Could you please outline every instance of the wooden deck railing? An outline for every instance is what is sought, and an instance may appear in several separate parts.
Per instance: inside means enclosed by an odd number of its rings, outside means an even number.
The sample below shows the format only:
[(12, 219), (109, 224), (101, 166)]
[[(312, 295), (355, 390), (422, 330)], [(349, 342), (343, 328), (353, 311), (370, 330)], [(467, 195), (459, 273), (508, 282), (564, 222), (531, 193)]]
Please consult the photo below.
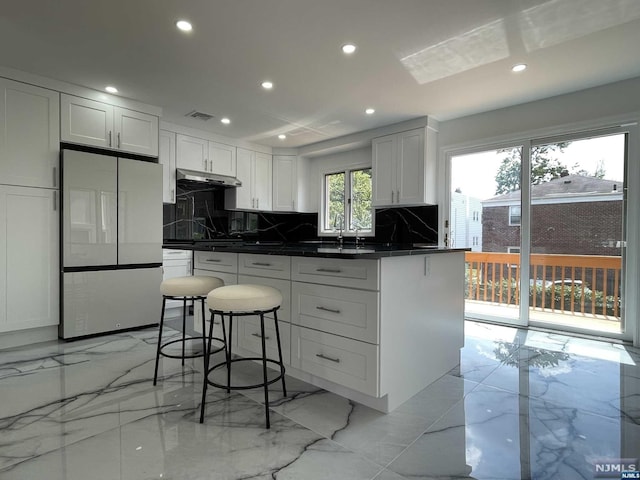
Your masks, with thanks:
[[(529, 305), (536, 309), (586, 315), (601, 315), (620, 319), (620, 295), (621, 257), (616, 256), (532, 254), (530, 264)], [(519, 285), (520, 267), (519, 254), (513, 253), (481, 252), (466, 252), (466, 299), (516, 305), (520, 303), (521, 294)]]

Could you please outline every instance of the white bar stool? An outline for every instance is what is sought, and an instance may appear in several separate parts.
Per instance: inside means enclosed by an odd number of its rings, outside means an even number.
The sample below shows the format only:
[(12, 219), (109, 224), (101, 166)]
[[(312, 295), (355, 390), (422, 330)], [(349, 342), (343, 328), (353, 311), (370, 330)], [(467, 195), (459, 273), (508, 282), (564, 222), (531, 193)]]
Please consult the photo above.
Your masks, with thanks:
[[(170, 358), (180, 358), (183, 366), (185, 358), (205, 357), (205, 366), (208, 355), (226, 349), (226, 340), (218, 338), (215, 339), (223, 342), (223, 346), (212, 352), (208, 352), (205, 322), (205, 300), (210, 291), (223, 286), (224, 282), (217, 277), (203, 276), (185, 276), (166, 279), (161, 284), (160, 289), (163, 299), (155, 364), (153, 384), (155, 386), (157, 382), (159, 359), (160, 355)], [(166, 300), (183, 300), (182, 329), (182, 338), (162, 343), (162, 337), (166, 304)], [(193, 300), (195, 305), (196, 301), (200, 300), (202, 311), (202, 337), (192, 337), (186, 338), (186, 312), (188, 300)], [(185, 354), (185, 346), (188, 341), (201, 340), (203, 344), (202, 353)], [(182, 355), (171, 354), (162, 350), (175, 343), (182, 343)]]
[[(204, 422), (205, 400), (208, 385), (228, 390), (241, 390), (264, 387), (266, 428), (270, 428), (268, 386), (282, 379), (283, 394), (286, 398), (285, 374), (277, 315), (277, 311), (280, 307), (282, 302), (282, 295), (277, 289), (261, 285), (241, 284), (225, 286), (211, 291), (207, 296), (207, 303), (211, 314), (211, 318), (208, 338), (209, 346), (212, 339), (214, 319), (215, 315), (220, 315), (224, 326), (225, 314), (229, 319), (226, 355), (226, 360), (209, 368), (209, 356), (205, 356), (205, 370), (201, 408), (200, 423)], [(231, 348), (234, 317), (259, 315), (260, 319), (262, 353), (262, 357), (253, 357), (231, 358)], [(233, 362), (256, 361), (262, 361), (263, 379), (262, 383), (250, 385), (231, 385), (231, 366)], [(278, 352), (278, 360), (267, 358), (265, 336), (264, 315), (273, 312)], [(225, 385), (210, 380), (209, 376), (214, 370), (227, 366), (227, 381)], [(268, 380), (267, 371), (267, 363), (276, 365), (279, 371), (278, 375)]]

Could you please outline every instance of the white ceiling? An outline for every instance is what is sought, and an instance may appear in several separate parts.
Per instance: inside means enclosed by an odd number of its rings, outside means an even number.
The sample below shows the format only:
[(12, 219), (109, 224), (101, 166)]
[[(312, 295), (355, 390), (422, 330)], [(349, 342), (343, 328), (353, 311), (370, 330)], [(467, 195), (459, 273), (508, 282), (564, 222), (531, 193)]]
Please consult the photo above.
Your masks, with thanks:
[[(441, 121), (630, 78), (640, 76), (640, 0), (107, 0), (0, 0), (0, 65), (100, 90), (109, 84), (117, 86), (121, 95), (164, 108), (163, 120), (275, 147), (293, 147), (426, 115)], [(193, 109), (214, 115), (214, 119), (204, 122), (184, 117)], [(174, 28), (178, 18), (191, 21), (195, 30), (186, 35)], [(358, 51), (347, 58), (339, 48), (348, 41), (357, 44)], [(514, 75), (509, 67), (522, 61), (530, 67), (524, 72)], [(272, 91), (264, 91), (259, 84), (267, 78), (276, 84)], [(233, 122), (225, 127), (218, 120), (225, 115)], [(373, 116), (363, 114), (366, 106), (377, 109)], [(276, 137), (281, 132), (288, 136), (283, 142)]]

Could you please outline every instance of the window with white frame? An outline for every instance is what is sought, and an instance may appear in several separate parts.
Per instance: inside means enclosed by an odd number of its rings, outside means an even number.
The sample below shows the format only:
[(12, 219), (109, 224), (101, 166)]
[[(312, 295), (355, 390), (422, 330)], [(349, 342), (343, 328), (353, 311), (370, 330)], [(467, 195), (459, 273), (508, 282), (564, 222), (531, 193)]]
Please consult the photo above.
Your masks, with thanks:
[(372, 183), (371, 168), (359, 168), (324, 174), (323, 203), (321, 227), (321, 233), (327, 234), (341, 231), (347, 234), (357, 232), (364, 235), (373, 233)]
[(521, 209), (520, 205), (513, 205), (509, 207), (509, 225), (512, 226), (517, 226), (521, 225)]

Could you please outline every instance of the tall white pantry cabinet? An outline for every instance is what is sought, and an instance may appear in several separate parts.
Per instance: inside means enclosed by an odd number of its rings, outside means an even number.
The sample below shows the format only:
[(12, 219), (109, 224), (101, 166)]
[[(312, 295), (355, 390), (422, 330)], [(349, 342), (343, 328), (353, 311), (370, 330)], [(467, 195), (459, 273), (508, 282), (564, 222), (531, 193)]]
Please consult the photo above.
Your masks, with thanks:
[(59, 92), (0, 78), (0, 333), (59, 324), (58, 300), (59, 296), (59, 202), (58, 195), (59, 131)]

